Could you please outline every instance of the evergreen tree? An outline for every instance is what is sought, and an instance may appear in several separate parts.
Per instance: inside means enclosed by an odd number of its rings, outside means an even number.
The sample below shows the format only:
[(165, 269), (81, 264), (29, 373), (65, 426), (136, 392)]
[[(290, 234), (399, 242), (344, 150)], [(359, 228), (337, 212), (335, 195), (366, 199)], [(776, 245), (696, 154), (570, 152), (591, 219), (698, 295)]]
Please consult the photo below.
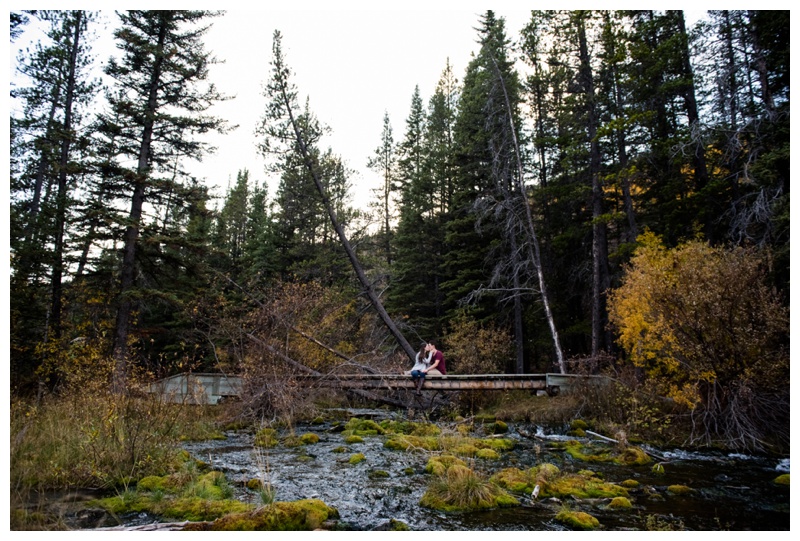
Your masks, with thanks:
[(22, 102), (22, 117), (12, 117), (11, 239), (13, 278), (12, 313), (14, 335), (22, 340), (13, 348), (22, 355), (14, 356), (14, 363), (36, 364), (29, 356), (31, 347), (42, 340), (59, 339), (62, 334), (65, 270), (70, 251), (69, 240), (73, 233), (67, 226), (74, 212), (73, 197), (88, 168), (85, 149), (86, 141), (83, 111), (94, 96), (96, 84), (88, 75), (91, 59), (87, 34), (94, 15), (83, 11), (40, 11), (37, 15), (46, 26), (46, 40), (36, 44), (33, 51), (20, 57), (20, 72), (31, 83), (16, 89), (13, 96)]
[(454, 193), (452, 218), (447, 225), (447, 252), (444, 259), (444, 268), (450, 279), (443, 284), (453, 314), (467, 301), (478, 320), (491, 318), (514, 329), (517, 357), (512, 370), (524, 372), (524, 328), (523, 301), (532, 288), (526, 284), (534, 277), (537, 264), (528, 243), (535, 239), (524, 234), (530, 224), (526, 218), (528, 202), (518, 175), (522, 174), (525, 157), (520, 155), (524, 145), (518, 138), (522, 132), (518, 109), (520, 101), (520, 84), (509, 55), (510, 45), (505, 34), (504, 22), (489, 11), (483, 18), (480, 33), (481, 49), (468, 67), (464, 81), (455, 133), (458, 185)]
[(393, 195), (396, 190), (395, 182), (396, 151), (392, 133), (391, 123), (387, 112), (385, 112), (383, 122), (380, 145), (376, 148), (373, 155), (368, 161), (367, 166), (380, 176), (381, 184), (375, 191), (377, 198), (375, 205), (378, 211), (381, 221), (380, 244), (383, 248), (384, 255), (387, 265), (392, 265), (392, 226), (395, 216), (394, 199)]
[(208, 76), (208, 66), (215, 61), (203, 48), (202, 39), (209, 27), (203, 25), (205, 20), (218, 14), (205, 11), (129, 11), (119, 14), (122, 26), (114, 32), (123, 56), (119, 59), (112, 57), (106, 67), (106, 71), (126, 93), (107, 95), (112, 114), (119, 114), (119, 124), (112, 124), (113, 116), (106, 118), (107, 125), (118, 132), (120, 158), (130, 158), (137, 164), (125, 173), (125, 181), (130, 190), (130, 205), (124, 237), (120, 281), (120, 293), (114, 337), (113, 354), (115, 365), (113, 387), (118, 393), (126, 388), (130, 332), (137, 303), (137, 257), (142, 232), (154, 230), (143, 221), (145, 200), (154, 205), (160, 201), (154, 197), (166, 191), (176, 183), (167, 176), (173, 162), (187, 156), (199, 158), (207, 151), (206, 145), (192, 137), (198, 134), (226, 128), (221, 120), (204, 114), (205, 110), (216, 101), (223, 99), (212, 84), (204, 84)]

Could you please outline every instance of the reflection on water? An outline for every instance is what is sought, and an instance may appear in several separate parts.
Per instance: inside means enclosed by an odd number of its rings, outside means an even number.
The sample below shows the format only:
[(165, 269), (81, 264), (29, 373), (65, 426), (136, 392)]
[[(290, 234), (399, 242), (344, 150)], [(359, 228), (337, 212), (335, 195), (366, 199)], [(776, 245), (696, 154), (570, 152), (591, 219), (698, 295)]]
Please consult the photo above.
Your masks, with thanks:
[[(789, 469), (789, 461), (734, 454), (717, 454), (659, 450), (658, 454), (668, 459), (665, 476), (653, 475), (650, 466), (631, 467), (577, 462), (559, 450), (549, 448), (548, 441), (565, 439), (559, 434), (546, 434), (535, 427), (510, 426), (508, 437), (517, 441), (516, 449), (493, 461), (475, 459), (470, 466), (489, 475), (505, 467), (526, 468), (549, 461), (567, 473), (589, 468), (611, 483), (635, 478), (642, 488), (631, 491), (633, 510), (613, 512), (605, 509), (606, 501), (531, 501), (526, 498), (521, 507), (463, 514), (445, 514), (418, 506), (430, 478), (424, 471), (429, 453), (392, 451), (383, 447), (384, 437), (367, 435), (362, 443), (346, 445), (339, 425), (323, 424), (294, 427), (295, 435), (312, 432), (321, 437), (318, 444), (291, 448), (282, 446), (266, 449), (254, 447), (252, 433), (230, 432), (227, 440), (186, 443), (185, 448), (197, 458), (224, 472), (236, 489), (236, 498), (256, 504), (261, 503), (256, 494), (243, 488), (248, 480), (258, 478), (274, 487), (277, 500), (290, 501), (307, 498), (317, 498), (338, 509), (344, 528), (369, 530), (381, 527), (391, 519), (401, 520), (414, 530), (563, 530), (552, 518), (565, 504), (598, 517), (605, 530), (640, 530), (654, 525), (692, 530), (789, 530), (789, 487), (774, 485), (773, 479)], [(676, 497), (666, 492), (666, 487), (675, 484), (686, 485), (694, 489), (691, 495)], [(391, 415), (383, 410), (350, 412), (362, 418)], [(363, 453), (367, 460), (352, 466), (348, 459), (352, 453)]]

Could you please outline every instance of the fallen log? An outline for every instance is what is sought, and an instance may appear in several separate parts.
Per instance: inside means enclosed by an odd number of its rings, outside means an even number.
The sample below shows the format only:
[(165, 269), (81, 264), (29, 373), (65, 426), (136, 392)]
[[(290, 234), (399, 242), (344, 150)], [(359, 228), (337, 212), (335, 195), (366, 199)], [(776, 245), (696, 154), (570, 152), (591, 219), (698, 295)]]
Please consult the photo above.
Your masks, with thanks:
[[(119, 526), (89, 529), (83, 531), (182, 531), (184, 528), (191, 521), (184, 521), (182, 522), (163, 523), (155, 522), (141, 525), (131, 526), (127, 526), (123, 525)], [(212, 524), (209, 522), (191, 522), (193, 524)]]
[[(597, 438), (613, 443), (617, 444), (621, 443), (619, 441), (585, 429), (585, 433)], [(643, 452), (652, 457), (662, 462), (670, 462), (666, 458), (658, 455), (652, 452), (642, 449)]]

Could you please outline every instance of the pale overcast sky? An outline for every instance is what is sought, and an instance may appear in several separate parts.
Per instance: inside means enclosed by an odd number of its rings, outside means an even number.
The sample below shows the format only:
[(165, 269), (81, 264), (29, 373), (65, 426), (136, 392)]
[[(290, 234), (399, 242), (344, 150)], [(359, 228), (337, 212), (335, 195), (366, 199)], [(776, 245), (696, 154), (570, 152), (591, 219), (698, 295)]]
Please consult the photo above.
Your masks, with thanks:
[[(211, 68), (211, 78), (222, 93), (236, 97), (213, 108), (210, 112), (240, 127), (232, 133), (212, 139), (218, 153), (205, 157), (202, 163), (184, 163), (186, 168), (222, 195), (241, 169), (249, 169), (252, 181), (267, 181), (272, 195), (278, 180), (266, 177), (263, 160), (257, 155), (254, 131), (266, 103), (261, 86), (269, 78), (273, 32), (281, 30), (285, 57), (293, 71), (302, 104), (308, 96), (311, 109), (333, 132), (323, 143), (356, 172), (352, 177), (354, 204), (363, 209), (371, 196), (369, 190), (379, 185), (379, 177), (365, 166), (380, 141), (385, 111), (389, 114), (395, 142), (402, 141), (414, 87), (418, 85), (426, 107), (448, 59), (459, 82), (472, 55), (477, 51), (477, 28), (487, 8), (476, 2), (408, 1), (396, 8), (373, 1), (324, 2), (317, 0), (295, 0), (289, 9), (267, 7), (256, 10), (242, 9), (246, 2), (210, 3), (208, 9), (227, 9), (226, 14), (215, 19), (205, 41), (207, 49), (223, 63)], [(515, 41), (530, 16), (530, 7), (520, 10), (521, 2), (501, 1), (492, 6), (497, 16), (505, 19), (508, 38)], [(117, 22), (112, 5), (93, 7), (104, 10), (108, 26), (94, 45), (98, 61), (104, 62), (115, 50), (110, 34)], [(194, 3), (170, 7), (201, 7)], [(12, 61), (18, 45), (12, 48)]]
[[(231, 10), (215, 21), (206, 41), (208, 47), (224, 64), (212, 68), (212, 78), (223, 92), (237, 97), (214, 108), (214, 113), (241, 127), (220, 141), (218, 155), (208, 158), (198, 170), (212, 184), (220, 185), (235, 177), (240, 168), (249, 168), (252, 178), (260, 181), (266, 178), (255, 148), (254, 130), (267, 100), (262, 94), (262, 85), (270, 75), (271, 50), (274, 30), (281, 30), (286, 59), (293, 72), (302, 103), (308, 96), (311, 109), (333, 132), (325, 142), (352, 169), (357, 171), (351, 182), (359, 188), (353, 195), (359, 207), (369, 199), (368, 190), (378, 184), (378, 177), (366, 168), (367, 161), (379, 144), (385, 111), (389, 114), (395, 143), (402, 139), (414, 89), (417, 84), (426, 105), (449, 59), (457, 78), (461, 80), (471, 54), (476, 51), (477, 28), (481, 12), (467, 8), (455, 10), (326, 10), (304, 11), (282, 10), (243, 11)], [(530, 11), (498, 11), (497, 15), (505, 17), (510, 37), (515, 38), (529, 16)], [(274, 190), (277, 181), (270, 180), (270, 189)]]

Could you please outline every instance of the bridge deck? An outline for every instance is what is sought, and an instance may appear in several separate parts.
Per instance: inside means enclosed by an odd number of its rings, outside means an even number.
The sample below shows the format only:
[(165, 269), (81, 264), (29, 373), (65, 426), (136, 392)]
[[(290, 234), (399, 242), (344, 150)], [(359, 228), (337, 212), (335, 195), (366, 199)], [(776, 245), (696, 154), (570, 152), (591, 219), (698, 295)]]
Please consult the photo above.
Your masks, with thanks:
[[(585, 380), (588, 376), (581, 376), (548, 373), (544, 374), (507, 374), (431, 375), (426, 377), (423, 389), (432, 390), (497, 390), (516, 389), (545, 390), (568, 387), (581, 379)], [(306, 379), (313, 385), (338, 388), (383, 389), (414, 388), (414, 383), (409, 375), (397, 374), (347, 374), (343, 375), (313, 376), (299, 376), (301, 380)]]
[[(522, 389), (542, 391), (552, 394), (567, 390), (579, 380), (600, 381), (602, 376), (582, 376), (565, 374), (546, 373), (544, 374), (511, 374), (431, 375), (425, 378), (423, 390), (501, 390)], [(216, 374), (202, 374), (195, 373), (175, 375), (151, 384), (150, 391), (166, 395), (175, 401), (216, 404), (221, 397), (233, 397), (241, 394), (242, 382), (241, 377)], [(329, 375), (308, 375), (294, 376), (294, 379), (310, 388), (317, 387), (348, 389), (415, 389), (415, 383), (408, 374), (331, 374)]]

